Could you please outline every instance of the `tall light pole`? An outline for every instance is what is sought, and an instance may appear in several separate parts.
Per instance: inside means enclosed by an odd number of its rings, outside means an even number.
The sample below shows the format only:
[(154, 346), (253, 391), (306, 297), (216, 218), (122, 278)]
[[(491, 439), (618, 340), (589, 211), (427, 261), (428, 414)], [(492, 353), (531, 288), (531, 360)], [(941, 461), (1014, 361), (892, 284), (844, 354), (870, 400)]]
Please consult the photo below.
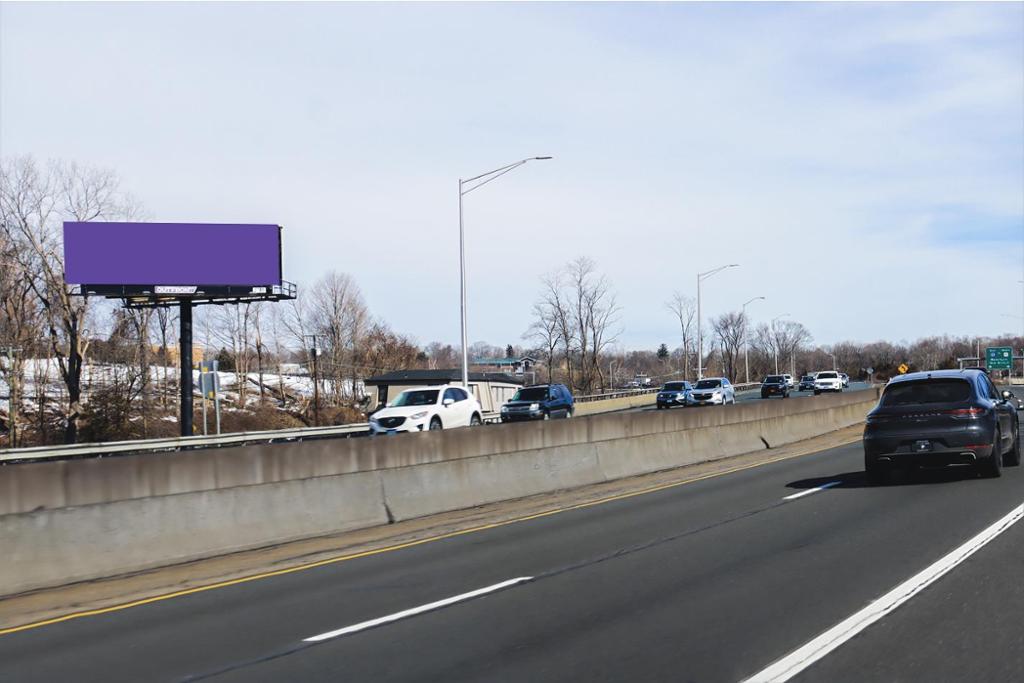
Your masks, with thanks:
[(738, 267), (740, 264), (728, 264), (706, 272), (697, 274), (697, 299), (698, 337), (698, 361), (697, 376), (698, 382), (702, 377), (702, 324), (701, 301), (701, 283), (721, 271), (729, 268)]
[(775, 325), (776, 321), (784, 317), (790, 316), (790, 313), (784, 313), (772, 319), (770, 324), (772, 329), (775, 370), (775, 374), (779, 375), (778, 354), (778, 338)]
[(468, 376), (468, 351), (465, 256), (463, 208), (463, 197), (467, 194), (511, 171), (533, 160), (550, 160), (552, 156), (538, 156), (521, 160), (465, 180), (459, 179), (458, 183), (459, 193), (459, 239), (460, 261), (460, 308), (462, 359), (462, 383), (468, 392), (469, 387)]
[(750, 382), (749, 367), (749, 350), (748, 327), (745, 315), (745, 307), (756, 300), (764, 300), (767, 298), (763, 296), (753, 297), (741, 306), (741, 316), (743, 320), (744, 328), (744, 346), (745, 368), (745, 382), (749, 384)]

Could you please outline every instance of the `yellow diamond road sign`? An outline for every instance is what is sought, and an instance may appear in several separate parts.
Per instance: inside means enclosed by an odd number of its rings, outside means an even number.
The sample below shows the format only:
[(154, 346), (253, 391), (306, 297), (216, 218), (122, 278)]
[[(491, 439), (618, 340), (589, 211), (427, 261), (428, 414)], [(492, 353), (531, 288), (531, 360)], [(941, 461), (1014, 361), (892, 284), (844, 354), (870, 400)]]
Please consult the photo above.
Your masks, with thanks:
[(905, 374), (909, 370), (909, 366), (907, 364), (903, 363), (898, 366), (898, 369), (901, 374)]

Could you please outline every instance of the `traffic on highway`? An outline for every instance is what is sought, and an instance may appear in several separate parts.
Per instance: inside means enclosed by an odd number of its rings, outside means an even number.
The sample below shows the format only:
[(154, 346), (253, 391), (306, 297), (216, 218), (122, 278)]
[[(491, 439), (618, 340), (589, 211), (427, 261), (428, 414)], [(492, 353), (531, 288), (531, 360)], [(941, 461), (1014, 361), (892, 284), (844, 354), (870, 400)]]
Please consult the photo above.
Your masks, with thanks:
[(85, 2), (0, 2), (0, 683), (1024, 683), (1024, 1), (1010, 2)]
[[(1015, 577), (1024, 531), (1019, 451), (1005, 450), (1007, 468), (994, 480), (971, 467), (948, 464), (939, 448), (879, 485), (865, 468), (860, 426), (790, 449), (771, 451), (709, 468), (663, 473), (614, 491), (547, 497), (538, 507), (506, 510), (494, 517), (476, 517), (457, 533), (425, 531), (412, 543), (383, 541), (378, 548), (0, 632), (0, 679), (18, 681), (606, 680), (799, 681), (913, 680), (1014, 680), (1020, 672), (1021, 631), (1016, 617), (1024, 609), (1024, 590)], [(978, 396), (989, 388), (982, 372), (907, 375), (886, 388), (874, 416), (891, 406), (904, 416), (926, 404), (932, 410), (1004, 410), (1003, 394)], [(951, 430), (927, 431), (934, 441), (950, 438)], [(956, 510), (935, 523), (935, 509)], [(991, 649), (1008, 656), (966, 656)], [(864, 444), (874, 443), (871, 429), (864, 431)], [(981, 425), (980, 412), (963, 424)]]

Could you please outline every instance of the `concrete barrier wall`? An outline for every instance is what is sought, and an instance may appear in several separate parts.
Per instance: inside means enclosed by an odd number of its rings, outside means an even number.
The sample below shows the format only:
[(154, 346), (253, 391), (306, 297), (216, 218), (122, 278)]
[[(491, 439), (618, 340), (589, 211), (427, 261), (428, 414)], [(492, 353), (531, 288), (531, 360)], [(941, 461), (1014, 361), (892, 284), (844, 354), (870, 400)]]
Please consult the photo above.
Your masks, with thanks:
[(0, 466), (0, 595), (134, 571), (227, 553), (631, 476), (758, 450), (811, 437), (860, 422), (876, 401), (875, 390), (824, 396), (811, 400), (754, 402), (728, 407), (613, 414), (550, 422), (513, 424), (394, 437), (314, 441), (198, 451)]
[(612, 399), (605, 399), (580, 403), (575, 403), (574, 412), (576, 416), (584, 416), (617, 411), (646, 406), (655, 406), (656, 398), (656, 393), (647, 393), (620, 397)]

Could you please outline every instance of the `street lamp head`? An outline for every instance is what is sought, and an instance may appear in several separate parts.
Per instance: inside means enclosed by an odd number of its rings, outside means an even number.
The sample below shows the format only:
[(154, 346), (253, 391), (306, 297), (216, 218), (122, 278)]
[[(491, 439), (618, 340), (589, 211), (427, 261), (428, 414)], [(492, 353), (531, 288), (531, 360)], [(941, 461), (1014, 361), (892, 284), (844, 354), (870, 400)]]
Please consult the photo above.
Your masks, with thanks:
[(536, 160), (549, 160), (553, 158), (552, 156), (537, 156), (532, 159)]

